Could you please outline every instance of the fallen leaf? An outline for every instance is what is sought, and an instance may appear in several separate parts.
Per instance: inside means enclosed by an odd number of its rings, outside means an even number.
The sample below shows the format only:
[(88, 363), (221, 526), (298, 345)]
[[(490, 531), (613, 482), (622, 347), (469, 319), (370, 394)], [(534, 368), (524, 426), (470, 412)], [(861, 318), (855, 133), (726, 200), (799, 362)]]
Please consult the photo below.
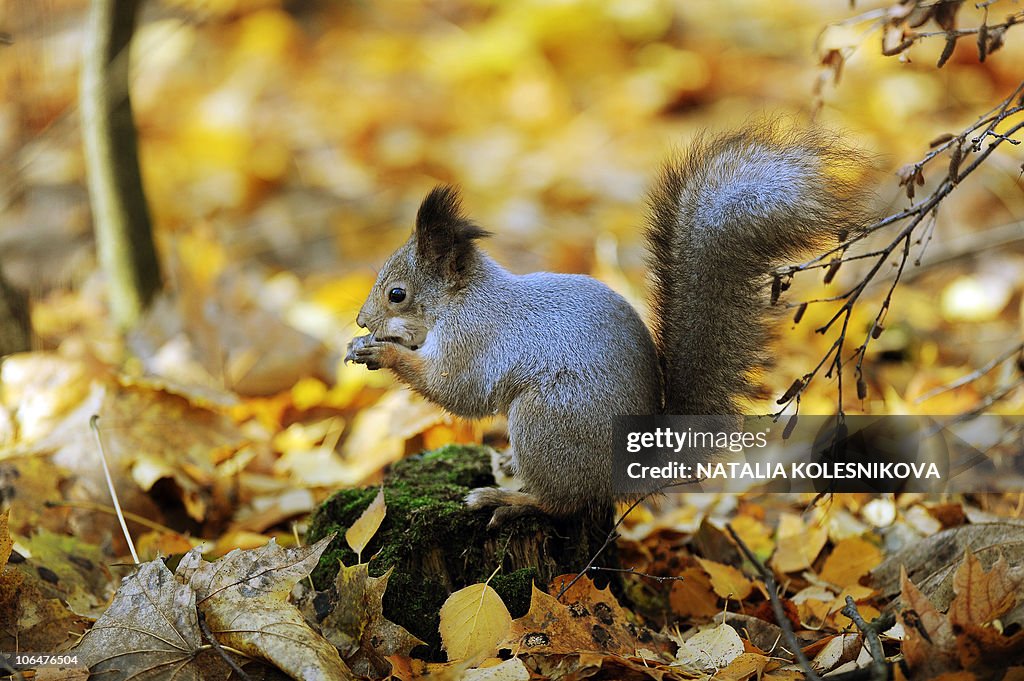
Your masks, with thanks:
[(760, 560), (765, 561), (771, 556), (775, 547), (771, 530), (762, 522), (747, 514), (739, 514), (731, 521), (730, 525), (743, 542)]
[(709, 672), (715, 672), (727, 666), (744, 653), (744, 644), (736, 630), (730, 626), (723, 623), (714, 627), (701, 630), (681, 643), (676, 656), (677, 663), (684, 666), (693, 667)]
[(899, 614), (905, 630), (902, 652), (909, 667), (924, 678), (954, 669), (958, 666), (955, 654), (955, 640), (951, 626), (946, 617), (936, 609), (929, 599), (912, 583), (904, 571), (902, 575), (901, 599), (905, 607)]
[(363, 550), (376, 533), (385, 517), (387, 509), (382, 488), (356, 521), (349, 527), (345, 534), (346, 541), (350, 547), (357, 555), (357, 560), (361, 562), (361, 554)]
[(309, 626), (298, 609), (287, 600), (295, 583), (309, 574), (332, 539), (332, 535), (311, 546), (284, 549), (272, 541), (260, 549), (234, 551), (213, 563), (205, 562), (197, 549), (183, 556), (175, 574), (176, 578), (195, 589), (198, 609), (204, 614), (211, 630), (221, 644), (269, 662), (296, 679), (320, 678), (350, 679), (354, 677), (333, 646)]
[(589, 579), (583, 578), (563, 596), (565, 603), (533, 586), (530, 609), (526, 615), (513, 621), (507, 637), (498, 647), (516, 652), (559, 655), (586, 652), (626, 655), (645, 648), (657, 655), (671, 655), (675, 648), (669, 639), (632, 622), (621, 607), (607, 591), (596, 590)]
[(736, 600), (743, 600), (749, 596), (753, 588), (752, 582), (737, 569), (731, 566), (700, 558), (697, 558), (698, 563), (708, 574), (716, 594), (722, 598), (730, 598)]
[(341, 566), (333, 586), (327, 593), (327, 604), (317, 608), (316, 620), (325, 638), (333, 644), (356, 675), (375, 678), (386, 677), (391, 671), (390, 656), (408, 657), (413, 648), (424, 643), (403, 628), (384, 618), (382, 601), (391, 571), (379, 578), (369, 577), (367, 564), (362, 563), (351, 567)]
[(826, 527), (811, 526), (807, 527), (799, 517), (791, 514), (783, 514), (780, 518), (779, 536), (777, 537), (776, 548), (771, 560), (771, 566), (780, 573), (788, 573), (808, 569), (828, 541), (828, 531)]
[(464, 681), (530, 681), (530, 672), (519, 658), (513, 658), (492, 666), (480, 667), (466, 671), (463, 677)]
[(1024, 631), (1018, 631), (1008, 637), (990, 624), (996, 619), (1016, 606), (1021, 596), (1021, 579), (1010, 576), (1007, 562), (1000, 556), (990, 570), (985, 572), (979, 560), (968, 550), (963, 561), (954, 575), (953, 586), (956, 595), (950, 606), (947, 616), (957, 640), (956, 650), (961, 666), (972, 670), (983, 667), (998, 669), (1024, 656)]
[(705, 571), (696, 567), (683, 569), (679, 576), (683, 578), (673, 582), (669, 594), (669, 603), (673, 613), (686, 620), (707, 621), (716, 615), (721, 609), (718, 605), (718, 598), (714, 591), (710, 579)]
[(229, 670), (220, 658), (201, 665), (197, 661), (203, 642), (196, 609), (196, 595), (191, 587), (177, 581), (160, 559), (140, 564), (137, 571), (125, 578), (110, 606), (72, 652), (79, 655), (92, 674), (116, 681), (143, 679), (179, 678), (199, 681), (225, 678)]
[(737, 657), (724, 668), (719, 670), (714, 676), (715, 681), (746, 681), (751, 678), (760, 676), (769, 661), (767, 656), (756, 653), (745, 652)]
[(1021, 579), (1010, 576), (1007, 562), (1001, 555), (987, 573), (978, 559), (970, 551), (966, 551), (963, 562), (954, 574), (953, 587), (956, 596), (951, 603), (948, 613), (949, 620), (955, 624), (972, 624), (982, 626), (987, 625), (1014, 607), (1020, 596)]
[(496, 652), (498, 644), (505, 639), (513, 621), (504, 603), (492, 587), (486, 584), (474, 584), (452, 593), (441, 607), (439, 627), (443, 648), (447, 652), (449, 660), (471, 660), (481, 656), (490, 656)]
[(845, 662), (855, 660), (861, 647), (860, 634), (841, 634), (831, 638), (814, 657), (811, 661), (811, 665), (817, 673), (823, 673), (831, 671)]
[(826, 559), (819, 576), (826, 581), (841, 588), (858, 584), (860, 580), (881, 563), (883, 557), (880, 549), (871, 543), (859, 538), (850, 538), (838, 542), (831, 553)]

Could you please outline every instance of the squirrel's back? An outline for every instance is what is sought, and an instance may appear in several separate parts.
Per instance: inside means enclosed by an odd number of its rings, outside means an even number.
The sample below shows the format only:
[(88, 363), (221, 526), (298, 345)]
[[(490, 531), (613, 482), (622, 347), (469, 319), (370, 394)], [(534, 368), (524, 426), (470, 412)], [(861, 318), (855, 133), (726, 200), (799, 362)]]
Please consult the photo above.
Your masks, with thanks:
[(778, 123), (756, 124), (717, 137), (704, 135), (667, 164), (649, 197), (650, 221), (647, 233), (650, 267), (654, 283), (651, 294), (652, 326), (665, 371), (666, 413), (702, 415), (741, 413), (744, 399), (754, 395), (751, 373), (769, 363), (765, 348), (770, 335), (767, 320), (769, 272), (775, 266), (808, 250), (825, 246), (859, 229), (864, 220), (862, 177), (867, 166), (864, 156), (828, 132), (817, 129), (784, 130)]
[[(490, 282), (479, 287), (482, 294), (469, 293), (453, 313), (458, 319), (450, 330), (449, 343), (479, 346), (480, 366), (494, 368), (490, 382), (498, 389), (494, 399), (499, 408), (527, 388), (549, 393), (551, 401), (590, 402), (599, 412), (633, 414), (656, 413), (660, 408), (660, 373), (658, 355), (649, 331), (636, 310), (621, 296), (602, 283), (585, 275), (539, 272), (522, 275), (509, 274), (490, 259), (480, 274)], [(464, 323), (470, 311), (488, 321), (478, 329)], [(516, 333), (494, 334), (495, 319), (504, 327), (516, 329)]]

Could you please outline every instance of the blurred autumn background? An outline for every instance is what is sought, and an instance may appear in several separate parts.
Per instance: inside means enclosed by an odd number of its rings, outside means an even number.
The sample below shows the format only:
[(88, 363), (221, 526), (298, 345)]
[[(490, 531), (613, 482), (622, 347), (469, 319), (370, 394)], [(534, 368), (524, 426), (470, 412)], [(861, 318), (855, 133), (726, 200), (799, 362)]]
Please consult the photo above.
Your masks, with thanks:
[[(216, 553), (264, 544), (271, 535), (294, 545), (291, 526), (335, 488), (377, 483), (384, 468), (404, 455), (450, 442), (501, 441), (501, 424), (454, 420), (398, 387), (390, 376), (340, 361), (377, 266), (407, 237), (420, 198), (439, 182), (461, 185), (469, 214), (493, 233), (488, 250), (511, 270), (592, 273), (642, 307), (644, 192), (666, 155), (701, 129), (721, 130), (758, 116), (793, 115), (836, 127), (876, 157), (875, 210), (880, 218), (909, 206), (905, 169), (1013, 94), (1024, 76), (1024, 43), (1010, 26), (981, 61), (973, 34), (943, 55), (947, 42), (934, 22), (917, 30), (937, 34), (885, 57), (877, 24), (895, 3), (806, 0), (672, 2), (668, 0), (447, 0), (378, 2), (325, 0), (167, 0), (144, 3), (131, 49), (131, 86), (142, 174), (166, 288), (141, 323), (123, 335), (108, 313), (107, 282), (97, 263), (77, 101), (88, 3), (78, 0), (5, 0), (0, 8), (0, 266), (9, 285), (29, 294), (31, 321), (30, 351), (7, 357), (0, 368), (0, 496), (12, 507), (11, 530), (23, 548), (40, 556), (73, 539), (100, 562), (102, 549), (126, 555), (109, 503), (88, 418), (98, 413), (100, 433), (143, 557), (183, 552), (204, 537)], [(958, 414), (975, 410), (1013, 414), (1024, 408), (1020, 357), (1024, 252), (1021, 147), (1017, 141), (1003, 145), (951, 193), (915, 237), (913, 254), (884, 314), (884, 329), (864, 350), (861, 399), (848, 381), (844, 409), (872, 413)], [(799, 302), (832, 297), (864, 277), (864, 261), (848, 262), (825, 282), (822, 268), (800, 273), (781, 302), (790, 307), (759, 413), (828, 354), (836, 334), (815, 332), (836, 313), (836, 304), (813, 303), (793, 322)], [(879, 314), (898, 264), (896, 257), (867, 288), (848, 319), (852, 350)], [(802, 413), (834, 413), (838, 383), (821, 372), (801, 396)], [(962, 6), (957, 25), (973, 27), (1021, 14), (1015, 2)], [(948, 153), (923, 172), (916, 199), (928, 194), (947, 173)], [(82, 587), (75, 615), (100, 613), (109, 593)], [(934, 392), (1002, 358), (961, 388)], [(892, 239), (881, 230), (864, 241), (865, 252)]]

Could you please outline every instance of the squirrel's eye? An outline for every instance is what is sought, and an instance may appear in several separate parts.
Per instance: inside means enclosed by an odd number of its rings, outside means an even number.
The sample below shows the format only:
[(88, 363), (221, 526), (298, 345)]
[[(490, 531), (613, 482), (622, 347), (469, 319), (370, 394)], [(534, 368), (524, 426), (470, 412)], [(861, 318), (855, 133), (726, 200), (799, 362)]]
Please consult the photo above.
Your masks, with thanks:
[(395, 303), (400, 303), (404, 301), (406, 297), (406, 292), (404, 288), (399, 287), (395, 287), (389, 290), (388, 297), (390, 302)]

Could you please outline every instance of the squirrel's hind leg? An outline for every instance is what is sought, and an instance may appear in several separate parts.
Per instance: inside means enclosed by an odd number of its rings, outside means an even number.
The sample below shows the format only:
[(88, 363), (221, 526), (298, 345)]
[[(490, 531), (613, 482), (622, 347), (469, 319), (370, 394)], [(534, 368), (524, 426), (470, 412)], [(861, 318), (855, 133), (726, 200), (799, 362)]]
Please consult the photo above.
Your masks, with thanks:
[(514, 491), (491, 487), (474, 489), (465, 497), (465, 502), (469, 508), (476, 509), (495, 507), (487, 529), (494, 529), (517, 517), (530, 514), (542, 514), (546, 513), (538, 498), (526, 492)]

